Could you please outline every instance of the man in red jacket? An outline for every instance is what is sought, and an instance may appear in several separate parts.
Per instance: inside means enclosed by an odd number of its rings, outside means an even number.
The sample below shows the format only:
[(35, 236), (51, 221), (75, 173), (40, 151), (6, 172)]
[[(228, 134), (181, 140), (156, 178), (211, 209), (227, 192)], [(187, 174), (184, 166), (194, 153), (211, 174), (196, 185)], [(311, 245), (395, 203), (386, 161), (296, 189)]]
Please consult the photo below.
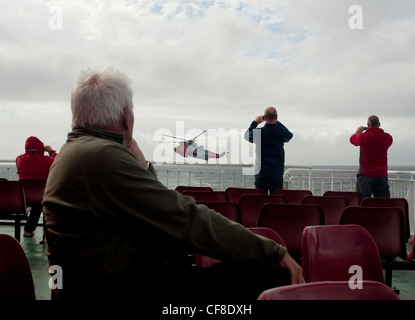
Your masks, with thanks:
[(390, 197), (388, 181), (388, 175), (387, 152), (393, 141), (392, 136), (380, 128), (379, 118), (373, 115), (368, 118), (368, 128), (365, 132), (363, 126), (357, 128), (356, 132), (350, 137), (350, 142), (356, 146), (360, 146), (361, 152), (361, 173), (358, 177), (358, 183), (360, 192), (363, 198), (369, 197), (373, 194), (374, 197)]
[[(16, 163), (18, 171), (19, 179), (27, 179), (42, 180), (47, 178), (50, 168), (57, 154), (51, 147), (47, 145), (45, 146), (42, 141), (36, 137), (32, 136), (26, 140), (25, 147), (25, 153), (16, 157)], [(34, 231), (37, 226), (42, 209), (33, 207), (28, 217), (24, 230), (24, 236), (29, 237), (34, 237)], [(45, 151), (49, 153), (49, 156), (44, 155)]]

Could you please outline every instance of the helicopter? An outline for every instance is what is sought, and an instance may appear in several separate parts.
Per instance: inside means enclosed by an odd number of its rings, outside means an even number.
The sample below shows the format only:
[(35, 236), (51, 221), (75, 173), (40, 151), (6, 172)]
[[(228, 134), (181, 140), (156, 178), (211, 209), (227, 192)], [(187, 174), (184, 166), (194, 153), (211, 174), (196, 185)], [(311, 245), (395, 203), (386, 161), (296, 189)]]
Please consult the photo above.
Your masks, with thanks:
[(162, 134), (164, 136), (180, 140), (184, 140), (177, 145), (179, 146), (174, 147), (174, 151), (178, 154), (186, 158), (187, 157), (195, 158), (205, 160), (212, 158), (219, 158), (223, 157), (226, 153), (225, 151), (220, 153), (216, 153), (208, 150), (205, 150), (203, 146), (199, 146), (195, 141), (197, 138), (208, 130), (204, 130), (203, 132), (193, 138), (188, 140), (183, 138), (172, 136)]

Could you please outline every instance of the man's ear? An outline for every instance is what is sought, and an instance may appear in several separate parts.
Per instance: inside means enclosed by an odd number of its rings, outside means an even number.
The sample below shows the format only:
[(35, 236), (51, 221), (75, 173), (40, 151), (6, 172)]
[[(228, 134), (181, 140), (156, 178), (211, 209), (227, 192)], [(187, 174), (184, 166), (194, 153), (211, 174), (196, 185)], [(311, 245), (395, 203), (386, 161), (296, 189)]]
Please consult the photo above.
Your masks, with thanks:
[(128, 131), (129, 128), (131, 123), (131, 116), (130, 111), (128, 107), (129, 106), (125, 107), (124, 108), (124, 113), (122, 121), (123, 129), (124, 127), (125, 131)]

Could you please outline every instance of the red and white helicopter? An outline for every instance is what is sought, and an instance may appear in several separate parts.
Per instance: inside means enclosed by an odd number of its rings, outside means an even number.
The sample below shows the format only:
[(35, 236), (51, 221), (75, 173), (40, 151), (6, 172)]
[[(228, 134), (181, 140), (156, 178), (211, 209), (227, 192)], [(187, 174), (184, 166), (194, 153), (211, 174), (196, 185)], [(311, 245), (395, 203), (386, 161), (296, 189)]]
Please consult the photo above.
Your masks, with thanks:
[(212, 158), (219, 158), (223, 157), (226, 153), (225, 151), (219, 154), (208, 150), (205, 150), (203, 146), (199, 146), (195, 141), (198, 137), (208, 130), (204, 130), (203, 132), (196, 136), (192, 139), (186, 140), (186, 139), (173, 136), (163, 135), (164, 136), (180, 140), (184, 140), (177, 145), (179, 146), (174, 147), (174, 151), (178, 154), (184, 157), (190, 157), (205, 160)]

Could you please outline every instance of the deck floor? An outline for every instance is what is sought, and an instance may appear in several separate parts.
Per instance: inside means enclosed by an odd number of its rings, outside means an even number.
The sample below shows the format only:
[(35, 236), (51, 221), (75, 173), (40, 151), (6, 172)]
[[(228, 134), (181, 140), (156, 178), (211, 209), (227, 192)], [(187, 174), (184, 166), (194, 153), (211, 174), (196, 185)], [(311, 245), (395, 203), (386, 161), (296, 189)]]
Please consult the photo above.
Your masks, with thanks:
[[(32, 238), (23, 237), (23, 226), (21, 232), (21, 244), (27, 256), (32, 272), (37, 300), (50, 300), (50, 290), (48, 285), (49, 275), (47, 272), (47, 258), (45, 254), (45, 244), (39, 244), (39, 242), (42, 238), (42, 227), (39, 225), (35, 232), (35, 236)], [(394, 270), (393, 273), (392, 286), (399, 290), (399, 298), (404, 299), (411, 300), (415, 299), (415, 270)], [(14, 226), (11, 224), (0, 224), (0, 233), (7, 234), (14, 236)]]

